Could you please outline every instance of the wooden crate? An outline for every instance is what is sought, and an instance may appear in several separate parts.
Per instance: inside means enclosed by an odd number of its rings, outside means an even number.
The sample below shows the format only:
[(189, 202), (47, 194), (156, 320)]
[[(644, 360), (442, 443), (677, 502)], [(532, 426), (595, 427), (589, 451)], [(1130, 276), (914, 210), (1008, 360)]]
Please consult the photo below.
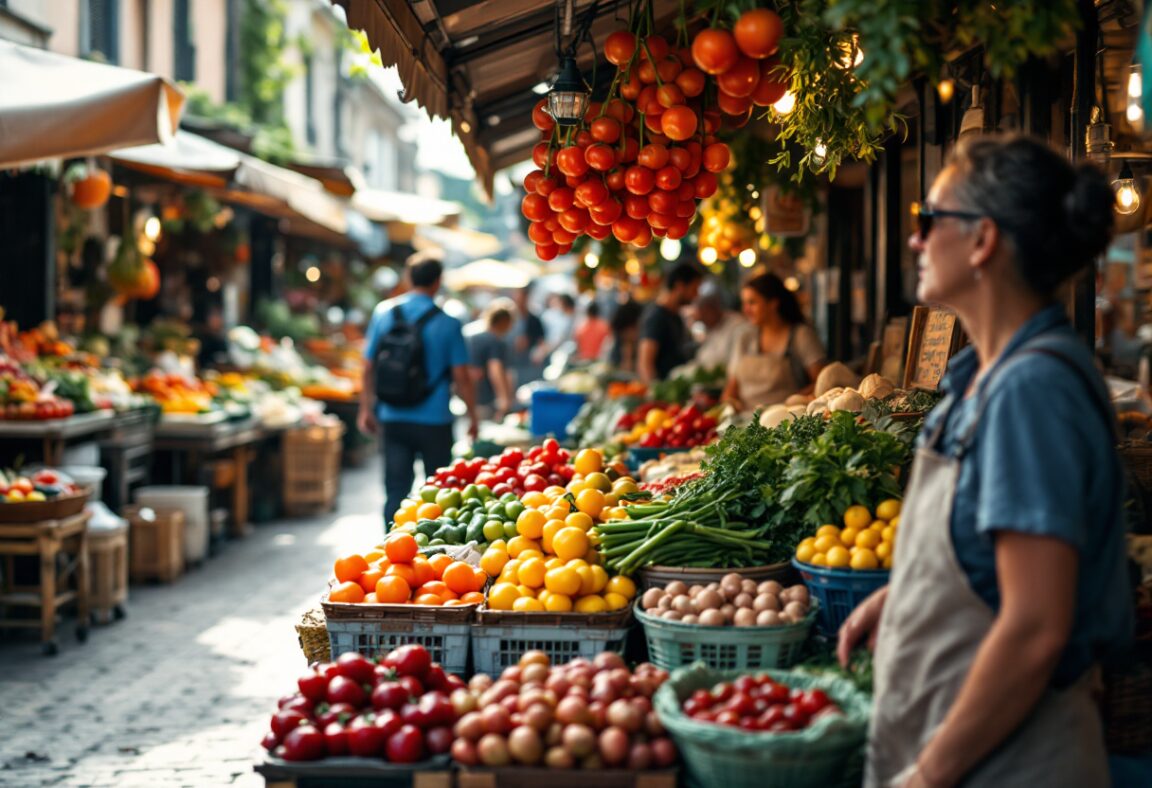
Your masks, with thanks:
[(286, 513), (290, 515), (300, 515), (330, 510), (334, 507), (339, 488), (343, 424), (338, 423), (331, 425), (315, 425), (286, 432), (283, 439), (283, 502)]
[(184, 572), (184, 538), (185, 520), (183, 511), (171, 509), (154, 509), (155, 519), (145, 519), (140, 516), (141, 506), (126, 506), (122, 514), (130, 523), (129, 575), (133, 582), (152, 580), (172, 582)]
[(91, 584), (90, 608), (98, 620), (105, 623), (124, 617), (128, 591), (128, 528), (116, 530), (90, 530), (88, 536)]
[(658, 770), (643, 772), (610, 769), (598, 770), (561, 770), (540, 768), (508, 767), (493, 769), (463, 769), (457, 775), (457, 788), (539, 788), (544, 785), (550, 788), (586, 788), (591, 785), (600, 788), (677, 788), (677, 770)]

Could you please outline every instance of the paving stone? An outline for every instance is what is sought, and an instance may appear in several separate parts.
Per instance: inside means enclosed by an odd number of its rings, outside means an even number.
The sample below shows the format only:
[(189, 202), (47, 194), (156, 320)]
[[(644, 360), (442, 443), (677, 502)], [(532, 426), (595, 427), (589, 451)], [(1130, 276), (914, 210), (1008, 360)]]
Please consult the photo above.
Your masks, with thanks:
[(381, 536), (379, 513), (383, 504), (378, 463), (344, 472), (338, 511), (322, 516), (260, 525), (245, 539), (228, 543), (221, 554), (172, 584), (131, 587), (126, 620), (93, 628), (85, 645), (72, 639), (73, 621), (64, 621), (58, 657), (43, 657), (35, 638), (0, 631), (0, 786), (172, 786), (176, 785), (262, 787), (263, 779), (251, 769), (263, 751), (258, 746), (279, 697), (290, 692), (305, 665), (294, 627), (302, 613), (316, 604), (338, 553), (353, 547), (367, 547)]

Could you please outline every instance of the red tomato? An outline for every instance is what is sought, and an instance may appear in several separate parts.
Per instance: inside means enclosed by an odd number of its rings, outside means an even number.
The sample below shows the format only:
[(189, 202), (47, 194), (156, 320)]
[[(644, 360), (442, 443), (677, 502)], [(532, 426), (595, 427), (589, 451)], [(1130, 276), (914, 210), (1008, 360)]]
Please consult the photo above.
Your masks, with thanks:
[(534, 107), (532, 113), (532, 120), (534, 125), (543, 132), (551, 132), (555, 125), (555, 121), (547, 111), (547, 99), (545, 98), (538, 101)]
[(740, 55), (736, 42), (731, 33), (725, 30), (714, 28), (707, 28), (698, 33), (692, 44), (692, 52), (693, 60), (697, 67), (708, 74), (716, 75), (724, 73), (736, 63)]
[(590, 167), (595, 170), (604, 172), (610, 170), (616, 165), (617, 159), (617, 155), (616, 150), (608, 145), (599, 143), (591, 145), (585, 149), (584, 154), (585, 160)]
[(783, 32), (783, 23), (777, 12), (764, 8), (757, 8), (743, 13), (734, 26), (733, 35), (737, 45), (744, 54), (751, 58), (762, 59), (771, 55), (776, 51)]
[(619, 67), (627, 66), (635, 51), (637, 43), (635, 34), (629, 31), (622, 30), (611, 33), (605, 42), (604, 48), (605, 58), (611, 63)]
[(394, 763), (414, 763), (423, 759), (425, 754), (423, 734), (415, 725), (405, 725), (388, 739), (385, 750), (387, 760)]
[(716, 79), (720, 91), (734, 97), (746, 97), (751, 96), (760, 80), (760, 63), (756, 60), (746, 57), (741, 57), (736, 64), (722, 74), (718, 75)]
[(637, 165), (629, 167), (625, 174), (625, 186), (627, 190), (633, 194), (640, 195), (644, 195), (650, 192), (655, 186), (655, 175), (652, 170), (641, 165)]

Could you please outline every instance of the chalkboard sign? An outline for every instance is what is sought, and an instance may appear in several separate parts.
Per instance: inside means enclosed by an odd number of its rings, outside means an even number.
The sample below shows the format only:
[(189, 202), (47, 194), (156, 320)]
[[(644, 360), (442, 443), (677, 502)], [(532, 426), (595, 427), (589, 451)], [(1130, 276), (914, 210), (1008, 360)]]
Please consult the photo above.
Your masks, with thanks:
[(950, 357), (963, 345), (963, 332), (955, 313), (943, 308), (933, 307), (916, 307), (913, 312), (904, 375), (904, 387), (937, 391)]

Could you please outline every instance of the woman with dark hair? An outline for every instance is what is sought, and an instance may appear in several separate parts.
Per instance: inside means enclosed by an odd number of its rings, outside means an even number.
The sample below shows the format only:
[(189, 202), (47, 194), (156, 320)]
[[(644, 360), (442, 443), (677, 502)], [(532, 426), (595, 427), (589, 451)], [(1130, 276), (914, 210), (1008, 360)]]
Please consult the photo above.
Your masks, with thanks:
[(609, 322), (611, 333), (610, 337), (601, 347), (601, 359), (605, 360), (616, 369), (624, 372), (637, 373), (638, 349), (640, 338), (640, 324), (643, 313), (643, 309), (637, 302), (630, 300), (618, 307)]
[(839, 656), (844, 663), (857, 642), (875, 641), (875, 702), (869, 741), (868, 786), (1109, 786), (1103, 735), (1091, 691), (1097, 661), (1130, 632), (1131, 604), (1125, 584), (1122, 468), (1114, 448), (1114, 413), (1088, 347), (1075, 333), (1054, 293), (1069, 276), (1089, 267), (1111, 239), (1113, 196), (1102, 173), (1089, 165), (1077, 168), (1041, 142), (1021, 137), (968, 139), (960, 144), (919, 210), (910, 246), (919, 257), (918, 298), (954, 309), (973, 344), (953, 358), (941, 387), (947, 396), (925, 421), (903, 506), (891, 582), (855, 610), (840, 631)]
[(723, 398), (738, 410), (744, 411), (783, 402), (791, 395), (810, 389), (826, 361), (825, 349), (815, 331), (806, 321), (795, 296), (776, 275), (765, 273), (746, 282), (741, 291), (742, 310), (755, 330), (745, 332), (732, 350), (728, 379)]

